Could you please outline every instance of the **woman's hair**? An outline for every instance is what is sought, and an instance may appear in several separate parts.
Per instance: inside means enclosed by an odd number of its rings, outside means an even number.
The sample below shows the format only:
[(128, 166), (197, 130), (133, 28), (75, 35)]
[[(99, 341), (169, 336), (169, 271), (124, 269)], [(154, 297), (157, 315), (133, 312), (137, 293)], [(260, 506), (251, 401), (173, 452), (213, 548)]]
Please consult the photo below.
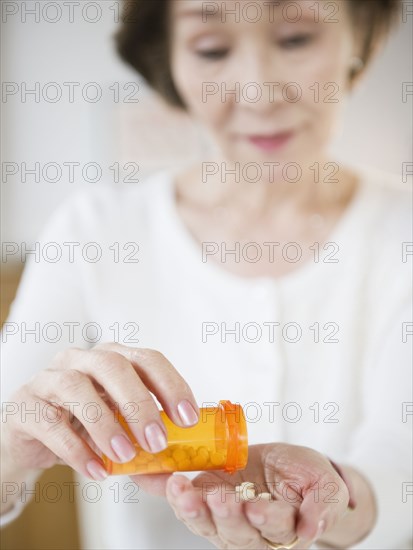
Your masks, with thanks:
[[(169, 30), (168, 19), (168, 5), (171, 0), (124, 0), (120, 29), (115, 35), (116, 49), (121, 58), (139, 72), (151, 87), (158, 92), (170, 105), (186, 108), (176, 89), (172, 77), (170, 63)], [(387, 35), (397, 20), (401, 6), (401, 0), (347, 0), (353, 25), (360, 41), (360, 47), (359, 54), (362, 61), (363, 69), (367, 66), (377, 46)], [(354, 81), (359, 75), (362, 69), (356, 68), (350, 72), (350, 81)]]

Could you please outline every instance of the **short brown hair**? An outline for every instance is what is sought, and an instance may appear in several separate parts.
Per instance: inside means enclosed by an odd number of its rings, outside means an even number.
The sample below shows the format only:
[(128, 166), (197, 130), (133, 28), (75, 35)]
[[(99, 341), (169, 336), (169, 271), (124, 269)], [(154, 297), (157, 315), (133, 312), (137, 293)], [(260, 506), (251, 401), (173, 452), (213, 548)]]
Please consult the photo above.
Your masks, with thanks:
[[(170, 105), (186, 108), (176, 89), (173, 81), (170, 67), (168, 17), (168, 5), (171, 0), (124, 0), (121, 28), (115, 35), (116, 49), (121, 58), (139, 72), (152, 88), (156, 90)], [(360, 56), (365, 67), (370, 60), (380, 40), (387, 36), (397, 19), (401, 8), (401, 0), (347, 0), (350, 6), (353, 23), (360, 32), (361, 47)], [(351, 81), (357, 77), (360, 71), (356, 69), (350, 75)]]

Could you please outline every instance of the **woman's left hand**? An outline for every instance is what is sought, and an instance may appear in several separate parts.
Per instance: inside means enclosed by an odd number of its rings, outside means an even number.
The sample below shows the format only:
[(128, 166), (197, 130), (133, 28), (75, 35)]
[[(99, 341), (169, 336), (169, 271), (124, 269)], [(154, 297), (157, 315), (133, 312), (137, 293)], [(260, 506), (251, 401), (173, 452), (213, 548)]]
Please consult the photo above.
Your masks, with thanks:
[[(325, 456), (307, 447), (283, 444), (263, 444), (249, 447), (249, 457), (247, 469), (231, 475), (219, 471), (203, 472), (192, 481), (181, 475), (171, 475), (166, 484), (166, 496), (178, 519), (184, 522), (191, 531), (206, 538), (218, 548), (268, 549), (265, 539), (287, 545), (298, 537), (294, 549), (307, 548), (325, 531), (335, 526), (347, 510), (349, 494), (345, 483)], [(271, 493), (272, 497), (269, 501), (259, 497), (244, 503), (235, 492), (235, 487), (244, 481), (254, 482), (258, 493)]]

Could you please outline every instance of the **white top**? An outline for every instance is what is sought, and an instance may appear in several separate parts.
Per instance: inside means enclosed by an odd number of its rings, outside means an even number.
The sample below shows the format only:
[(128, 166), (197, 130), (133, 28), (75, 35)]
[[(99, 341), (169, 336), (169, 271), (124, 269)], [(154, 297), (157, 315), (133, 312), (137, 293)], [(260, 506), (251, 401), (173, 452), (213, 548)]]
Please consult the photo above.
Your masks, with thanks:
[[(281, 441), (312, 447), (340, 463), (354, 465), (370, 480), (376, 492), (379, 509), (378, 523), (370, 536), (355, 547), (362, 549), (410, 548), (411, 542), (412, 485), (411, 464), (412, 389), (411, 336), (402, 337), (404, 330), (411, 333), (411, 298), (412, 255), (403, 261), (403, 244), (411, 241), (410, 194), (390, 176), (364, 170), (359, 191), (328, 240), (337, 244), (321, 251), (320, 262), (312, 261), (279, 280), (263, 277), (252, 279), (236, 276), (211, 260), (202, 262), (201, 247), (192, 238), (175, 209), (172, 173), (159, 172), (140, 185), (125, 187), (103, 186), (77, 194), (56, 212), (39, 240), (41, 257), (27, 265), (3, 335), (2, 402), (37, 371), (45, 367), (60, 348), (92, 346), (81, 334), (92, 340), (99, 324), (101, 342), (114, 340), (118, 326), (120, 343), (157, 349), (167, 356), (190, 384), (199, 405), (226, 399), (243, 404), (247, 417), (250, 443)], [(128, 477), (111, 477), (102, 484), (90, 482), (80, 501), (85, 546), (113, 549), (213, 548), (208, 542), (190, 533), (162, 498), (136, 492)], [(216, 323), (220, 332), (202, 341), (202, 323)], [(220, 330), (222, 321), (230, 328), (239, 323), (240, 341)], [(50, 262), (57, 250), (45, 244), (57, 242), (63, 252), (60, 262)], [(91, 262), (97, 250), (83, 245), (97, 241), (102, 253), (100, 261)], [(22, 338), (23, 323), (39, 332)], [(69, 246), (63, 242), (81, 243), (74, 248), (74, 261), (69, 261)], [(113, 261), (118, 242), (120, 261)], [(140, 263), (123, 262), (127, 255)]]

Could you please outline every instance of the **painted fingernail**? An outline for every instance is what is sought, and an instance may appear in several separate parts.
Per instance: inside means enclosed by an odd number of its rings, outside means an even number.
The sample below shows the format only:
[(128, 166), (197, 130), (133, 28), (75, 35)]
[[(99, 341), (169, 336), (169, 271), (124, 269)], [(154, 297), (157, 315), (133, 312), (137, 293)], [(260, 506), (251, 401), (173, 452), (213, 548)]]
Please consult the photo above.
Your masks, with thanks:
[(133, 459), (136, 455), (136, 451), (132, 443), (122, 434), (114, 436), (111, 440), (111, 447), (118, 457), (122, 462), (127, 462)]
[(160, 426), (156, 423), (152, 423), (147, 425), (145, 429), (145, 436), (151, 452), (155, 453), (159, 452), (163, 450), (167, 447), (167, 441), (164, 433)]
[(247, 512), (247, 516), (250, 522), (256, 525), (263, 525), (265, 522), (265, 516), (264, 516), (261, 514), (259, 514)]
[(324, 531), (326, 526), (326, 524), (325, 520), (320, 520), (318, 524), (318, 528), (316, 536), (316, 538), (320, 537)]
[(177, 409), (181, 420), (185, 426), (191, 426), (198, 423), (199, 417), (191, 403), (187, 400), (183, 400), (178, 404)]
[(101, 464), (97, 461), (97, 460), (94, 459), (87, 461), (86, 468), (88, 472), (92, 478), (98, 481), (102, 481), (108, 477), (108, 474)]

